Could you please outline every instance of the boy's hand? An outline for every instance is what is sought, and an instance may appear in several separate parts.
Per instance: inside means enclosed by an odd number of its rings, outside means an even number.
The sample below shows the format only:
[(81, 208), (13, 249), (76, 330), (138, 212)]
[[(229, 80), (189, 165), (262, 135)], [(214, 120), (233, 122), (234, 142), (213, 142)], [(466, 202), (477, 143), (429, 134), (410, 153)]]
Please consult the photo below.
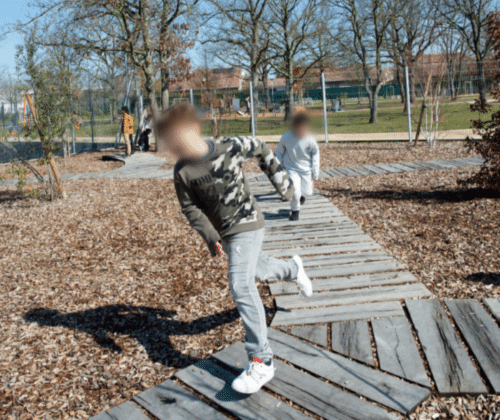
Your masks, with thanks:
[(216, 245), (216, 251), (215, 258), (219, 257), (220, 256), (224, 255), (224, 250), (223, 252), (222, 244), (219, 242), (217, 242)]

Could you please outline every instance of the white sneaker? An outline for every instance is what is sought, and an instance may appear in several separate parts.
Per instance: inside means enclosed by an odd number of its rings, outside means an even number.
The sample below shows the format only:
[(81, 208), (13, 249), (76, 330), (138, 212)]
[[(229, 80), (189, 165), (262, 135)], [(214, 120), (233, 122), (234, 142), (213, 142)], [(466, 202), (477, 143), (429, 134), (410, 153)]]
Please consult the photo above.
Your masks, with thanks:
[(254, 357), (249, 363), (244, 372), (237, 377), (232, 383), (232, 389), (240, 393), (247, 394), (251, 394), (255, 393), (261, 389), (261, 387), (271, 380), (274, 376), (274, 368), (271, 361), (271, 366), (268, 366), (259, 359)]
[(292, 258), (298, 267), (298, 272), (296, 281), (302, 296), (307, 298), (312, 296), (313, 292), (312, 284), (304, 269), (303, 265), (302, 260), (299, 256), (295, 255)]

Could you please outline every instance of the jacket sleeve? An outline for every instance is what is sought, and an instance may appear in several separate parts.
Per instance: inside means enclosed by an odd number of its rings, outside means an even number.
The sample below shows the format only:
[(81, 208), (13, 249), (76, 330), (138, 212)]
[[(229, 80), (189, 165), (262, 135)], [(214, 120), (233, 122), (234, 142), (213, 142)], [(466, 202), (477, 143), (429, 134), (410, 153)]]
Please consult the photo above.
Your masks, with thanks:
[(275, 154), (276, 160), (277, 158), (280, 163), (283, 163), (283, 159), (286, 151), (285, 145), (284, 136), (282, 136), (278, 144)]
[(176, 174), (175, 179), (175, 187), (178, 199), (183, 213), (189, 221), (191, 227), (197, 231), (206, 243), (213, 257), (216, 255), (216, 243), (221, 240), (220, 236), (207, 217), (196, 204), (195, 200), (190, 189), (186, 186), (181, 177)]
[(291, 200), (295, 191), (294, 187), (287, 174), (283, 166), (275, 157), (265, 142), (257, 138), (244, 137), (242, 138), (238, 138), (241, 143), (241, 154), (244, 161), (255, 157), (258, 158), (260, 168), (267, 176), (280, 195), (284, 198), (289, 201)]
[(318, 179), (319, 177), (320, 165), (320, 153), (318, 145), (315, 139), (312, 143), (311, 152), (311, 159), (312, 175), (313, 179)]

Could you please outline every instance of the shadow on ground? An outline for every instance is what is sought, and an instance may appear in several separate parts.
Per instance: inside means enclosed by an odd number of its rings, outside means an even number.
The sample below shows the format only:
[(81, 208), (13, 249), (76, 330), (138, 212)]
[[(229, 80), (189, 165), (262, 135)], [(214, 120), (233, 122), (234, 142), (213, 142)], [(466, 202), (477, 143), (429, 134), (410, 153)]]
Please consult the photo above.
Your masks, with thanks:
[(480, 273), (475, 273), (467, 277), (466, 280), (470, 282), (481, 283), (487, 285), (491, 285), (500, 286), (500, 273), (490, 273), (478, 272)]
[(121, 348), (115, 341), (112, 335), (117, 334), (126, 335), (137, 340), (145, 349), (151, 361), (177, 368), (184, 368), (198, 361), (195, 351), (187, 355), (173, 348), (170, 339), (171, 335), (195, 335), (204, 333), (219, 326), (236, 320), (239, 316), (236, 309), (203, 317), (191, 322), (186, 322), (175, 320), (176, 312), (141, 306), (115, 305), (111, 305), (103, 307), (65, 314), (53, 309), (39, 308), (30, 310), (23, 318), (28, 322), (32, 322), (44, 327), (62, 326), (92, 335), (96, 343), (103, 348), (116, 352), (122, 352)]

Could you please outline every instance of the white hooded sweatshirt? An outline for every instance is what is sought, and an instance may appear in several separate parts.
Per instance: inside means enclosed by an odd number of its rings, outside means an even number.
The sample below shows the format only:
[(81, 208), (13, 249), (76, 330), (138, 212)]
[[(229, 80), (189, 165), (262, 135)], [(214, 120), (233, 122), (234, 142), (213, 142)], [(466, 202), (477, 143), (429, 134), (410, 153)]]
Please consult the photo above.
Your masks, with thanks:
[(296, 137), (293, 131), (287, 131), (281, 138), (276, 151), (275, 156), (283, 165), (286, 170), (296, 172), (302, 175), (312, 175), (312, 179), (318, 179), (320, 167), (320, 157), (319, 148), (314, 137), (310, 135), (300, 139)]

